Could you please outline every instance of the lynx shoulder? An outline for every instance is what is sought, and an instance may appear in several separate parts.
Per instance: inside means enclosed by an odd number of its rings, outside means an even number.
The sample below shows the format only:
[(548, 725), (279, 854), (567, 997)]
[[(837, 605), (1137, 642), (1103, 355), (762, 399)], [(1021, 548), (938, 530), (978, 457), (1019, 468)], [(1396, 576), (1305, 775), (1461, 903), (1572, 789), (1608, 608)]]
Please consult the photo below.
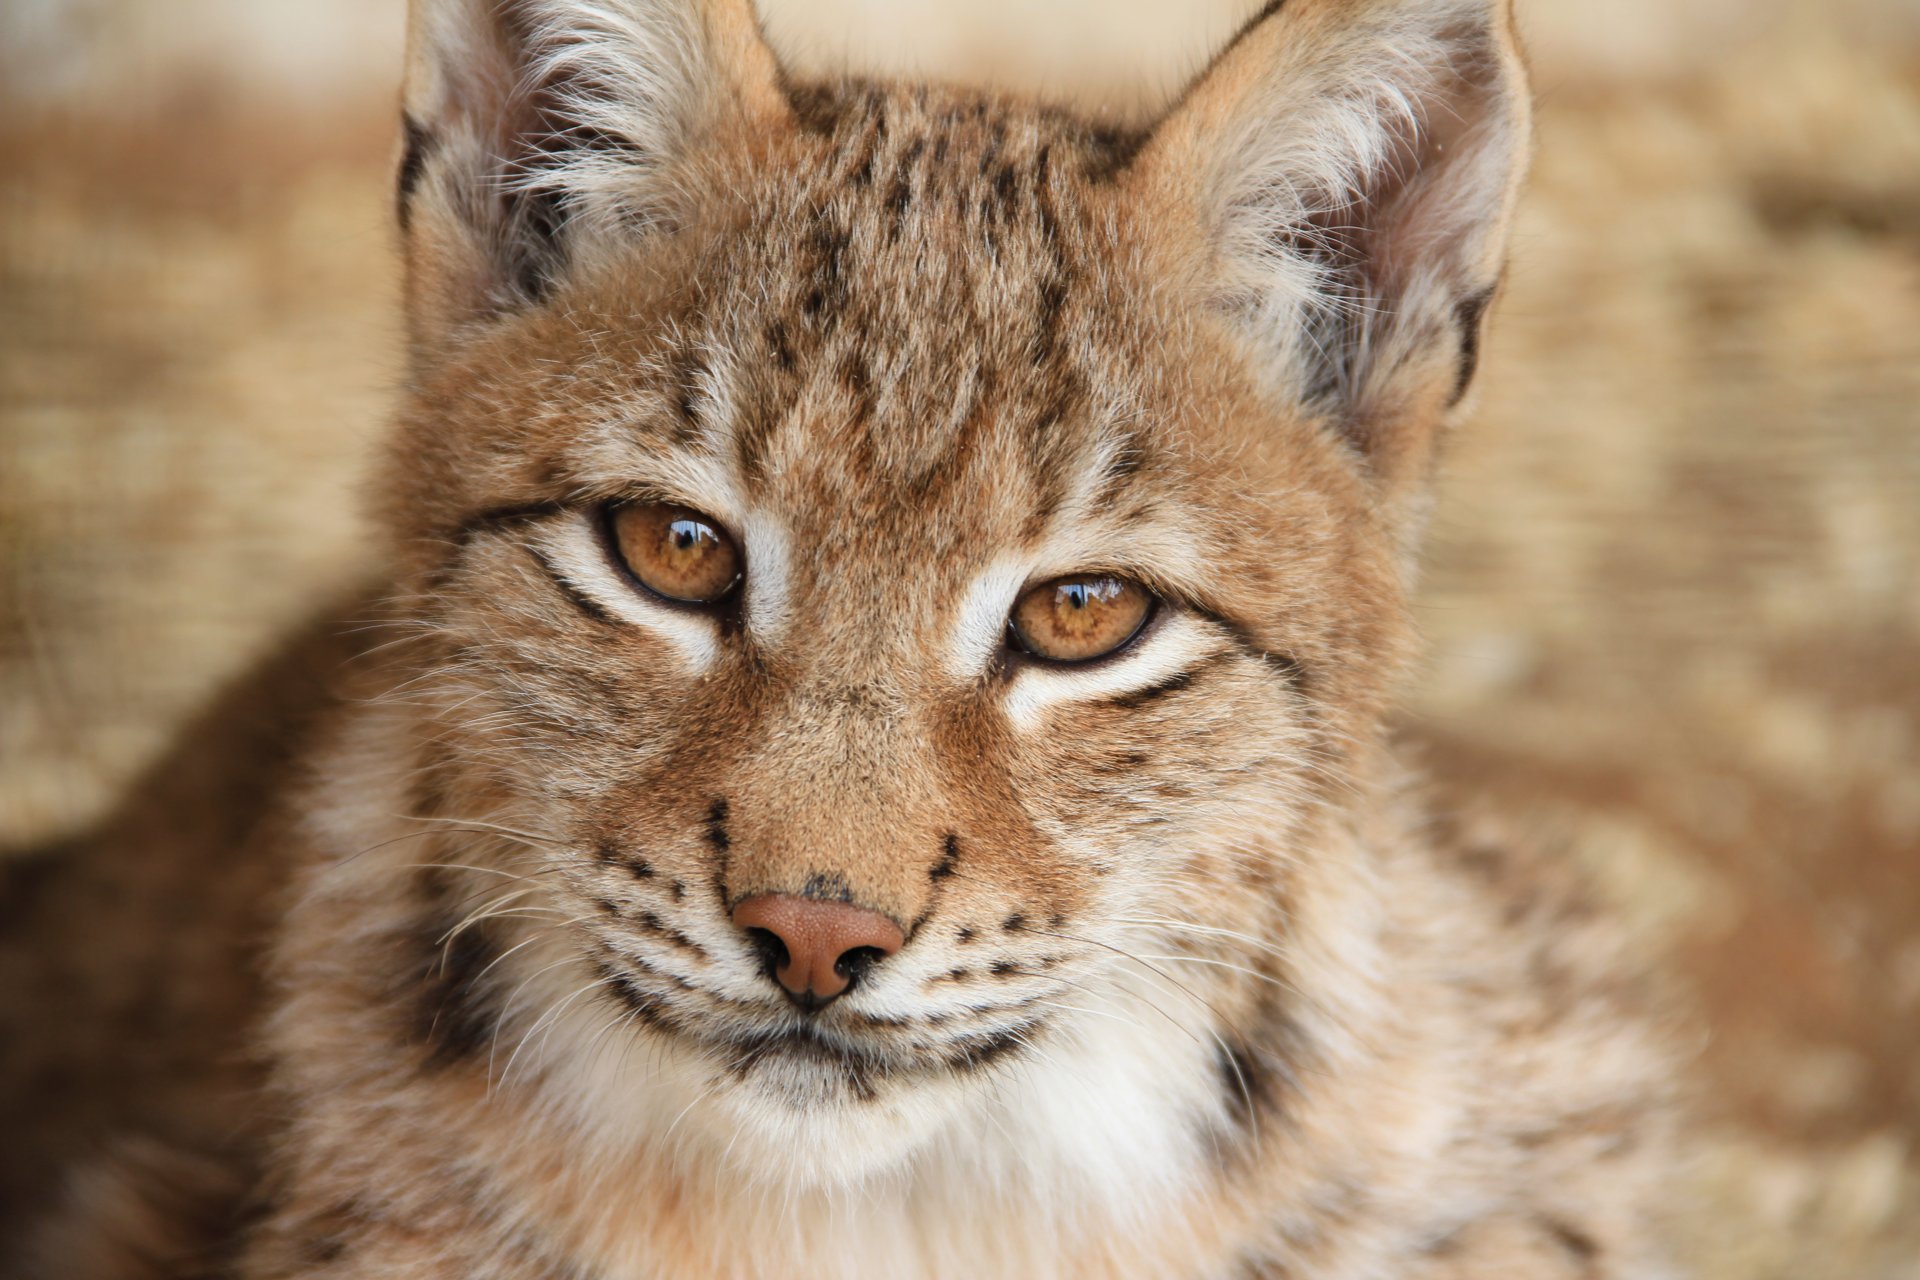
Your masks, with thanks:
[[(1529, 144), (1528, 99), (1506, 5), (1495, 0), (1294, 0), (1267, 6), (1155, 124), (1125, 130), (1040, 101), (937, 84), (793, 79), (770, 53), (744, 0), (415, 0), (398, 189), (407, 268), (408, 382), (379, 481), (390, 576), (358, 656), (310, 660), (273, 679), (324, 683), (194, 767), (254, 781), (156, 789), (99, 847), (63, 861), (23, 902), (38, 963), (72, 946), (61, 1032), (32, 1012), (6, 1078), (30, 1109), (41, 1044), (86, 1065), (85, 1145), (41, 1123), (18, 1168), (72, 1167), (60, 1189), (30, 1174), (37, 1266), (57, 1276), (624, 1277), (1662, 1277), (1675, 1126), (1668, 1067), (1598, 919), (1524, 851), (1451, 834), (1404, 779), (1383, 727), (1410, 652), (1409, 581), (1434, 453), (1468, 393)], [(181, 1010), (143, 1031), (137, 1072), (115, 1047), (138, 1007)], [(87, 892), (118, 901), (110, 938), (75, 905)]]

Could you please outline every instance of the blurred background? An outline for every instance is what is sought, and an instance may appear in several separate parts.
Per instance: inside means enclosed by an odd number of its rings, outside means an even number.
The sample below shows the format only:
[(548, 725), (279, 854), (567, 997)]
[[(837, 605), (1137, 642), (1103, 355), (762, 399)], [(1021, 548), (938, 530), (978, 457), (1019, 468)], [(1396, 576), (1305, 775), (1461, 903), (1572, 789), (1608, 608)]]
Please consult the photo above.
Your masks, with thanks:
[[(1920, 131), (1920, 0), (1519, 0), (1540, 96), (1539, 152), (1472, 424), (1453, 441), (1420, 610), (1432, 650), (1404, 729), (1445, 794), (1567, 850), (1619, 907), (1643, 949), (1685, 983), (1713, 1125), (1699, 1155), (1712, 1206), (1698, 1226), (1716, 1277), (1920, 1277)], [(0, 850), (25, 848), (84, 828), (222, 681), (366, 572), (355, 494), (396, 378), (395, 258), (388, 214), (403, 0), (7, 0), (0, 21)], [(1042, 67), (1064, 93), (1124, 82), (1132, 110), (1171, 90), (1255, 6), (1248, 0), (765, 0), (768, 30), (792, 65), (1028, 77)]]

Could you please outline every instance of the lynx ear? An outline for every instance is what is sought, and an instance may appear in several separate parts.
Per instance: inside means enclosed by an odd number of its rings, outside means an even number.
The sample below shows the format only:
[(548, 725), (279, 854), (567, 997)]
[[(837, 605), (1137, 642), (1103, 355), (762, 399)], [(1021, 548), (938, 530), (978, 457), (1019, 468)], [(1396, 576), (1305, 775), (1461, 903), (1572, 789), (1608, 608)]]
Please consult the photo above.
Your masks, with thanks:
[(614, 240), (674, 225), (690, 159), (720, 130), (785, 119), (789, 111), (773, 58), (762, 41), (748, 0), (412, 0), (405, 95), (405, 148), (398, 177), (398, 211), (409, 260), (410, 314), (417, 340), (430, 344), (467, 319), (537, 301), (579, 261)]
[(1240, 331), (1275, 393), (1331, 421), (1350, 438), (1387, 486), (1416, 483), (1426, 472), (1434, 431), (1471, 383), (1483, 316), (1500, 276), (1508, 225), (1528, 150), (1529, 107), (1506, 0), (1289, 0), (1269, 5), (1202, 76), (1148, 141), (1133, 169), (1159, 208), (1175, 208), (1203, 231), (1191, 262), (1197, 283)]

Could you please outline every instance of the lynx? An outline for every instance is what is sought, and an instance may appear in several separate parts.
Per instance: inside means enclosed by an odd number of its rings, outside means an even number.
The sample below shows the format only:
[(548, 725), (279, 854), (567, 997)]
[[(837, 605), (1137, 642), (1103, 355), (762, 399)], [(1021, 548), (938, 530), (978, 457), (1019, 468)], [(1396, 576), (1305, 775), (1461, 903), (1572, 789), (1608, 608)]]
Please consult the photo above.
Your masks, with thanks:
[(1014, 92), (886, 80), (797, 81), (769, 52), (746, 0), (415, 0), (397, 197), (407, 270), (408, 379), (379, 489), (388, 574), (218, 708), (97, 840), (10, 873), (4, 1189), (21, 1269), (40, 1276), (293, 1278), (1158, 1277), (1311, 1280), (1671, 1276), (1672, 1068), (1599, 919), (1552, 865), (1433, 813), (1392, 750), (1386, 717), (1412, 651), (1407, 604), (1435, 449), (1467, 397), (1529, 144), (1526, 84), (1504, 0), (1285, 0), (1260, 13), (1157, 121), (1134, 129)]

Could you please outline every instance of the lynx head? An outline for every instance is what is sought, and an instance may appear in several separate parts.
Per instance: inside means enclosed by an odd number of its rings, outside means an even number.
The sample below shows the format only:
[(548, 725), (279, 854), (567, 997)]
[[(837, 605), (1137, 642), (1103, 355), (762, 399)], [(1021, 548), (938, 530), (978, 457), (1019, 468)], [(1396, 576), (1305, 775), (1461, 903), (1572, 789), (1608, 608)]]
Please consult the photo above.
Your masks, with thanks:
[[(901, 1163), (996, 1109), (1043, 1109), (1055, 1130), (1095, 1130), (1126, 1088), (1174, 1102), (1165, 1142), (1214, 1141), (1254, 1109), (1320, 1025), (1315, 894), (1335, 893), (1372, 776), (1380, 716), (1405, 650), (1404, 572), (1436, 437), (1466, 390), (1527, 142), (1524, 90), (1502, 0), (1293, 0), (1267, 7), (1151, 128), (1117, 128), (1041, 102), (913, 83), (792, 83), (763, 44), (745, 0), (416, 0), (399, 200), (409, 268), (410, 386), (385, 504), (412, 612), (431, 628), (411, 674), (427, 813), (470, 823), (454, 862), (502, 868), (538, 929), (494, 915), (477, 985), (502, 997), (542, 963), (573, 1004), (545, 1025), (538, 1070), (641, 1096), (674, 1070), (691, 1082), (685, 1133), (707, 1124), (749, 1163), (825, 1180)], [(593, 1029), (653, 1047), (629, 1056), (588, 1047)], [(520, 834), (478, 849), (481, 818)]]

